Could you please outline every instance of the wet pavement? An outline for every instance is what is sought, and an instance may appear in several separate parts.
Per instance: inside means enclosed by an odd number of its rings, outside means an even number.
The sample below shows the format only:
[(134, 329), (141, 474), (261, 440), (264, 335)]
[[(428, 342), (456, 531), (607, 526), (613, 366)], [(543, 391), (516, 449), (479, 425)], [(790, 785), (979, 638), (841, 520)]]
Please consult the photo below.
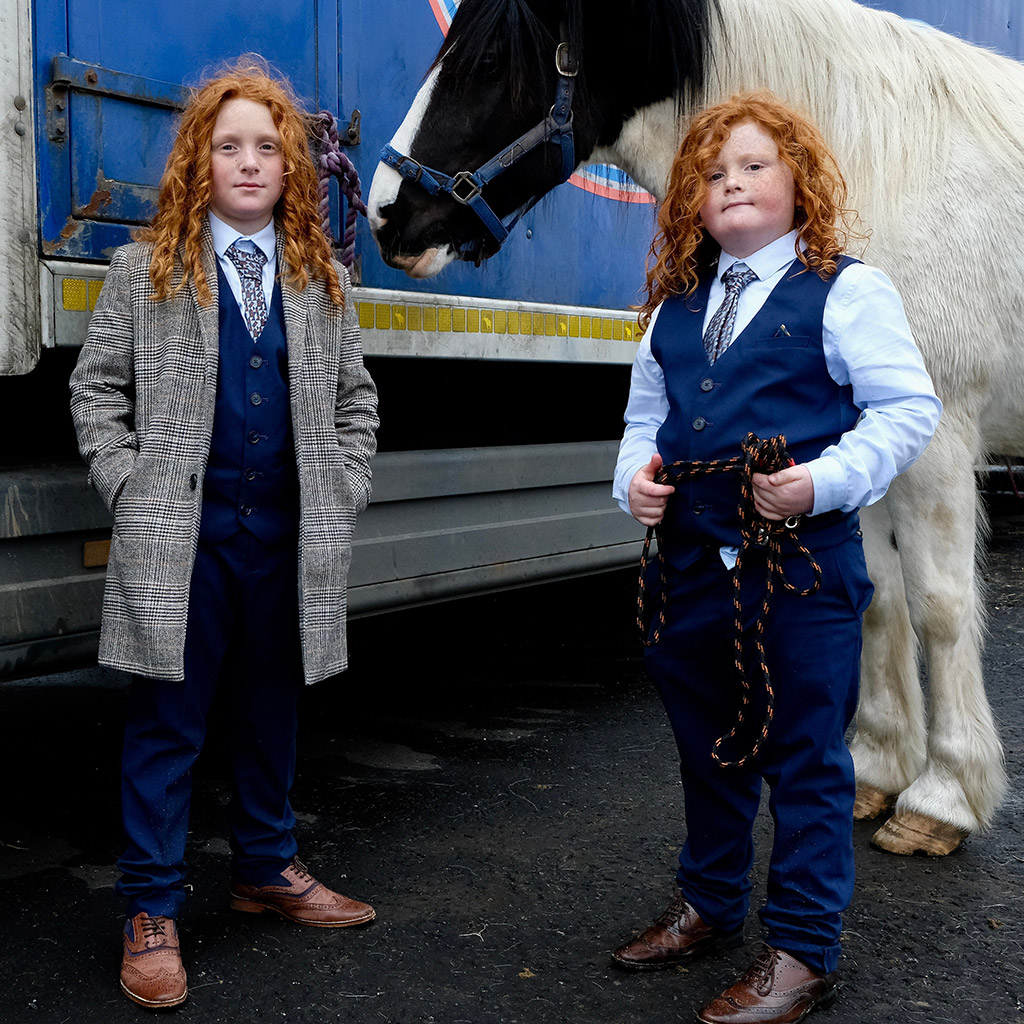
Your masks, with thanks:
[[(189, 853), (193, 888), (180, 921), (191, 998), (164, 1018), (209, 1024), (257, 1021), (431, 1024), (610, 1024), (693, 1021), (693, 1010), (745, 969), (759, 934), (755, 915), (747, 921), (747, 946), (682, 969), (634, 976), (608, 966), (608, 952), (659, 913), (670, 897), (681, 827), (681, 800), (672, 739), (656, 696), (645, 682), (632, 626), (632, 572), (352, 623), (352, 672), (304, 694), (298, 778), (293, 795), (301, 856), (322, 881), (375, 906), (379, 918), (365, 929), (320, 930), (297, 927), (277, 917), (232, 914), (227, 908), (229, 853), (222, 819), (228, 786), (216, 732), (198, 767)], [(93, 670), (0, 685), (0, 759), (5, 797), (0, 815), (0, 1023), (5, 1024), (107, 1024), (154, 1019), (119, 993), (121, 906), (113, 888), (119, 841), (117, 774), (125, 689), (123, 676)], [(894, 857), (871, 848), (872, 824), (855, 826), (858, 889), (845, 921), (844, 988), (834, 1009), (813, 1018), (823, 1024), (1024, 1022), (1024, 517), (999, 510), (987, 569), (990, 634), (985, 656), (989, 692), (1007, 753), (1011, 790), (993, 828), (944, 860)], [(755, 906), (763, 889), (771, 823), (763, 806), (756, 835)]]

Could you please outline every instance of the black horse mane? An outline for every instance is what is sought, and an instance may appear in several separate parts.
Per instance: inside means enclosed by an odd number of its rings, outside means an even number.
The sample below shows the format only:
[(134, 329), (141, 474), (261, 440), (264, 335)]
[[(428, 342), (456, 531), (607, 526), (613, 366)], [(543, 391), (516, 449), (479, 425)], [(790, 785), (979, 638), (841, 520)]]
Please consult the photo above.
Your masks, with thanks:
[[(581, 87), (588, 70), (595, 76), (605, 61), (632, 66), (638, 87), (649, 78), (652, 93), (696, 99), (703, 87), (707, 71), (711, 17), (717, 16), (718, 0), (574, 0), (562, 0), (561, 5), (543, 0), (550, 7), (560, 7), (570, 50), (580, 64)], [(444, 62), (446, 76), (451, 73), (454, 81), (469, 82), (487, 70), (500, 75), (509, 87), (514, 103), (535, 87), (537, 61), (553, 61), (555, 47), (558, 41), (533, 8), (541, 5), (531, 0), (463, 0), (431, 68)], [(588, 54), (591, 44), (597, 52)]]
[(529, 63), (548, 53), (552, 60), (556, 42), (547, 28), (525, 0), (463, 0), (430, 70), (444, 62), (446, 75), (457, 83), (466, 83), (476, 79), (482, 72), (499, 75), (508, 83), (515, 105), (527, 93), (534, 79), (525, 72)]

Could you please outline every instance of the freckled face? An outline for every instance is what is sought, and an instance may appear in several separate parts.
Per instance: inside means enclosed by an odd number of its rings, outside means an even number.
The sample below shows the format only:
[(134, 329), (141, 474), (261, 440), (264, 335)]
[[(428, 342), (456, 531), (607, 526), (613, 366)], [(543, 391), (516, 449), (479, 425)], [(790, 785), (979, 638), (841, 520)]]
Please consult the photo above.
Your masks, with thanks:
[(283, 192), (284, 166), (280, 135), (274, 124), (269, 108), (264, 104), (241, 98), (231, 98), (222, 103), (212, 134), (212, 192), (211, 210), (216, 216), (242, 234), (250, 235), (266, 226), (272, 219), (274, 207)]
[(752, 121), (744, 121), (734, 127), (707, 173), (709, 194), (699, 213), (705, 228), (726, 253), (742, 259), (789, 232), (793, 227), (796, 202), (796, 187), (792, 172), (781, 158), (775, 141), (761, 126)]

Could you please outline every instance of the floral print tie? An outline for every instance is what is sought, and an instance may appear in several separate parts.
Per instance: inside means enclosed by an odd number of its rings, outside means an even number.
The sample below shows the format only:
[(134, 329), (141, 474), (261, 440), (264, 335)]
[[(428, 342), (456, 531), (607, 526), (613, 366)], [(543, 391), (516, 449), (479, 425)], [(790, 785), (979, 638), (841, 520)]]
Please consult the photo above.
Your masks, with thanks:
[(233, 244), (227, 248), (225, 255), (231, 260), (239, 275), (241, 283), (243, 300), (242, 307), (243, 318), (254, 341), (258, 339), (267, 320), (268, 313), (263, 284), (263, 268), (268, 258), (257, 246), (254, 252), (245, 251)]

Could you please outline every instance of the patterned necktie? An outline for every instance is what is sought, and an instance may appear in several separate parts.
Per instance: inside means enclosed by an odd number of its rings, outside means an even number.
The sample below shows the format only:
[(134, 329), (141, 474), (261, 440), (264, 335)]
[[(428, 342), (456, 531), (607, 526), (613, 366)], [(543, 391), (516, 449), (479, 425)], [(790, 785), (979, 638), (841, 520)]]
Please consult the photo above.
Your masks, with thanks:
[(235, 266), (240, 278), (242, 290), (242, 311), (245, 322), (254, 341), (258, 339), (267, 320), (268, 313), (263, 284), (263, 268), (267, 260), (266, 256), (257, 246), (254, 252), (245, 251), (232, 244), (227, 249), (225, 254)]
[(741, 262), (737, 262), (724, 273), (722, 279), (725, 289), (725, 297), (721, 305), (712, 318), (703, 337), (704, 347), (711, 365), (728, 348), (732, 341), (732, 334), (736, 319), (740, 292), (753, 281), (758, 280), (757, 274)]

